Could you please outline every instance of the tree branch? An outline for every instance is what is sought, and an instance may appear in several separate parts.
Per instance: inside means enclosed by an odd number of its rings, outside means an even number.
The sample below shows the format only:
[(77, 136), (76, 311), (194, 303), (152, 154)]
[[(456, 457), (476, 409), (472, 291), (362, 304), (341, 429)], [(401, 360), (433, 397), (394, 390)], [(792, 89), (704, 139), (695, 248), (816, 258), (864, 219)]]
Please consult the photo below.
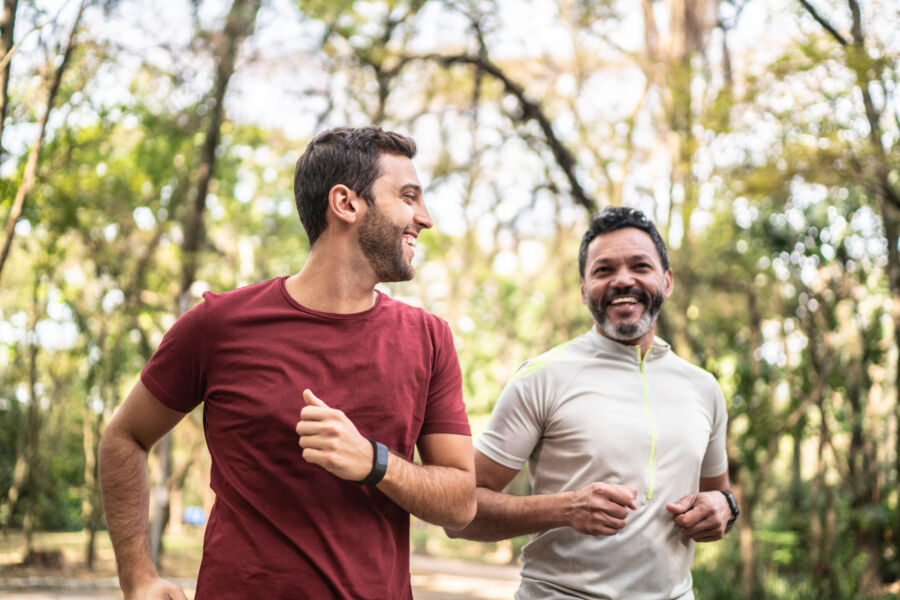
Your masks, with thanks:
[(847, 46), (849, 42), (824, 18), (820, 15), (812, 5), (806, 0), (799, 0), (800, 3), (815, 20), (843, 46)]
[(505, 91), (515, 97), (519, 103), (521, 111), (518, 120), (525, 122), (533, 120), (538, 124), (558, 166), (562, 169), (571, 187), (571, 194), (575, 202), (591, 212), (597, 211), (597, 205), (593, 198), (588, 196), (575, 173), (576, 163), (573, 155), (565, 145), (556, 135), (549, 119), (544, 113), (540, 105), (527, 97), (523, 88), (504, 73), (502, 69), (485, 56), (475, 56), (467, 54), (453, 55), (430, 54), (420, 58), (436, 61), (447, 67), (456, 64), (467, 64), (473, 66), (481, 72), (490, 75), (502, 83)]
[(8, 257), (15, 234), (15, 227), (21, 215), (28, 195), (34, 187), (39, 158), (50, 115), (54, 107), (64, 73), (65, 73), (75, 47), (80, 22), (88, 0), (82, 0), (79, 10), (76, 16), (63, 54), (50, 85), (45, 113), (40, 121), (38, 135), (34, 145), (28, 155), (22, 181), (17, 191), (12, 207), (8, 216), (3, 245), (0, 251), (0, 274)]

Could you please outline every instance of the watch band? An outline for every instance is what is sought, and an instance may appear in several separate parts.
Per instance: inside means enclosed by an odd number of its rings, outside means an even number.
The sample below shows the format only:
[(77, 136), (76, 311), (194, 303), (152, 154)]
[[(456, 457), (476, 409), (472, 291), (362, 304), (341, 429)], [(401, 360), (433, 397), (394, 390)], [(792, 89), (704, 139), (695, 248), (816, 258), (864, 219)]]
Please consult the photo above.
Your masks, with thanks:
[(730, 509), (732, 514), (732, 518), (727, 522), (727, 526), (731, 526), (736, 520), (740, 512), (739, 508), (735, 499), (731, 492), (724, 490), (719, 490), (726, 498)]
[(355, 482), (361, 485), (375, 485), (381, 481), (385, 475), (388, 463), (388, 450), (385, 445), (370, 438), (369, 440), (373, 447), (373, 465), (369, 474), (362, 480)]

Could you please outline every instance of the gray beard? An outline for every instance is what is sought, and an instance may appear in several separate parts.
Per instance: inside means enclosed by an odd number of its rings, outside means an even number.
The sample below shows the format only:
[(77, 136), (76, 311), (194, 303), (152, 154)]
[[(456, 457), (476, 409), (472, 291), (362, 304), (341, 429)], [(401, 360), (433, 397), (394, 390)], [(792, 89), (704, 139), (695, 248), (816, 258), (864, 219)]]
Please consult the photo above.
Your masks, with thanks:
[(664, 298), (661, 292), (651, 296), (644, 294), (640, 294), (650, 302), (644, 300), (640, 302), (645, 305), (645, 310), (637, 322), (633, 323), (623, 323), (617, 324), (607, 317), (605, 309), (611, 299), (609, 294), (600, 301), (592, 299), (587, 299), (588, 307), (596, 324), (603, 334), (611, 339), (621, 342), (632, 342), (652, 331), (662, 307)]

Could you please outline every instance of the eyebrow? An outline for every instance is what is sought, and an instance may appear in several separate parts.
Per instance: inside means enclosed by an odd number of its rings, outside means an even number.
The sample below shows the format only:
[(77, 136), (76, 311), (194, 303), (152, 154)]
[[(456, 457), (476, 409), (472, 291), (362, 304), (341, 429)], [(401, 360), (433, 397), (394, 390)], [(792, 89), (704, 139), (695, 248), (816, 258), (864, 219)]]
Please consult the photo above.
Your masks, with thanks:
[[(639, 261), (637, 260), (652, 261), (654, 256), (648, 253), (632, 254), (625, 259), (628, 261)], [(600, 257), (596, 259), (590, 264), (613, 262), (613, 258), (604, 257)]]
[(422, 192), (422, 188), (419, 184), (408, 183), (401, 186), (400, 191), (403, 192), (410, 190), (420, 193)]

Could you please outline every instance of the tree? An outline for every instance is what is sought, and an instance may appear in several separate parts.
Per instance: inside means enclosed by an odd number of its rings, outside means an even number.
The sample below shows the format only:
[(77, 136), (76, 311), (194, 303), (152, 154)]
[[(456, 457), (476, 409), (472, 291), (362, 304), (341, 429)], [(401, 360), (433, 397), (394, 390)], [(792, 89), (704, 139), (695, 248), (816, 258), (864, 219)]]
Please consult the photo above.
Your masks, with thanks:
[[(7, 220), (3, 245), (0, 251), (0, 276), (6, 262), (15, 233), (15, 227), (21, 215), (26, 198), (34, 186), (40, 153), (50, 114), (54, 107), (63, 77), (76, 45), (76, 38), (80, 21), (86, 7), (86, 0), (82, 0), (62, 55), (62, 59), (53, 72), (48, 88), (46, 107), (40, 121), (37, 138), (28, 156), (24, 171), (23, 178), (12, 204)], [(6, 85), (5, 77), (1, 84)], [(4, 100), (3, 109), (7, 105)]]
[[(807, 0), (800, 0), (800, 4), (840, 47), (842, 61), (854, 76), (856, 90), (861, 97), (868, 129), (868, 148), (864, 148), (853, 162), (853, 171), (847, 174), (870, 188), (877, 199), (886, 238), (888, 263), (887, 275), (892, 301), (893, 335), (896, 344), (900, 337), (900, 310), (896, 309), (900, 300), (900, 190), (897, 186), (899, 165), (896, 159), (897, 140), (893, 144), (893, 148), (886, 148), (883, 122), (890, 118), (887, 90), (897, 83), (896, 70), (892, 68), (891, 54), (878, 46), (878, 40), (868, 39), (864, 27), (862, 10), (857, 0), (847, 0), (847, 8), (851, 18), (849, 35), (843, 34)], [(900, 483), (900, 398), (896, 398), (894, 416), (896, 422), (894, 480)], [(894, 390), (900, 390), (900, 361), (895, 366)], [(900, 506), (895, 511), (893, 531), (900, 532)], [(879, 93), (882, 98), (880, 107), (872, 93)], [(894, 552), (900, 551), (899, 543)]]
[[(191, 297), (191, 287), (195, 279), (198, 262), (198, 251), (205, 240), (203, 222), (209, 185), (215, 171), (216, 157), (224, 115), (224, 100), (229, 82), (235, 71), (238, 52), (244, 40), (252, 34), (261, 0), (234, 0), (225, 21), (222, 32), (214, 37), (212, 50), (216, 66), (215, 80), (209, 97), (210, 117), (205, 133), (203, 148), (195, 171), (196, 185), (193, 195), (193, 210), (186, 215), (183, 226), (182, 263), (181, 284), (177, 302), (177, 314), (182, 314), (188, 310)], [(167, 434), (159, 444), (160, 468), (159, 480), (153, 495), (155, 502), (154, 516), (151, 522), (151, 555), (158, 568), (163, 531), (169, 519), (169, 487), (171, 435)]]

